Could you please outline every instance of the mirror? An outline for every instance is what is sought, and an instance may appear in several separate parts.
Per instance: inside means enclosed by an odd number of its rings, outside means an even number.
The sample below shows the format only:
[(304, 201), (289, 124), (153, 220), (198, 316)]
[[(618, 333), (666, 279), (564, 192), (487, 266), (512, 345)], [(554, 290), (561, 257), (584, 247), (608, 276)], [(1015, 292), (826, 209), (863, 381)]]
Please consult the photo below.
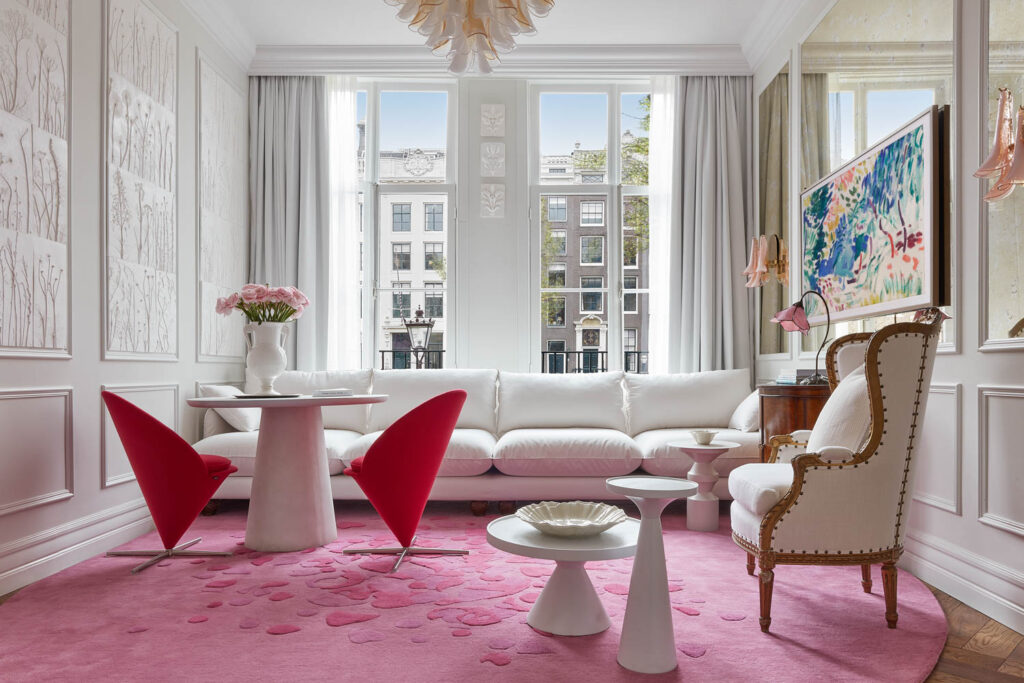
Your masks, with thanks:
[[(805, 41), (801, 49), (801, 188), (806, 188), (884, 138), (933, 104), (952, 103), (955, 17), (955, 0), (839, 0)], [(833, 324), (833, 338), (855, 331), (873, 331), (894, 321), (894, 316), (888, 316)], [(813, 353), (818, 349), (826, 329), (818, 326), (802, 338), (802, 351)], [(900, 314), (897, 319), (911, 319), (913, 314)], [(1008, 5), (1014, 0), (1001, 0)]]
[[(1009, 196), (997, 201), (985, 202), (987, 214), (987, 260), (988, 280), (987, 339), (994, 340), (1024, 337), (1024, 235), (1020, 227), (1024, 221), (1024, 190), (1018, 187)], [(988, 132), (982, 157), (987, 156), (991, 143), (996, 116), (999, 87), (1008, 87), (1016, 104), (1024, 104), (1024, 32), (1024, 8), (1018, 0), (989, 0), (988, 87)], [(992, 183), (981, 180), (987, 192)]]
[[(789, 66), (788, 61), (758, 97), (759, 181), (759, 234), (769, 237), (770, 253), (775, 254), (775, 235), (784, 245), (788, 237), (789, 207), (789, 152), (790, 148), (789, 87)], [(787, 288), (773, 278), (760, 289), (760, 319), (759, 354), (789, 353), (789, 337), (779, 325), (770, 321), (772, 315), (786, 307)]]

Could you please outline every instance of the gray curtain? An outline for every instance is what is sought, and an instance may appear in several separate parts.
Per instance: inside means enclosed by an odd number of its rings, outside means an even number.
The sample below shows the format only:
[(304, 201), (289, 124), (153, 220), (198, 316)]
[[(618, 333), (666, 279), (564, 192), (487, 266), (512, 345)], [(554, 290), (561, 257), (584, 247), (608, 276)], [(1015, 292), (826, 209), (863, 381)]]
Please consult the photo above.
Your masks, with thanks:
[(303, 370), (314, 370), (326, 367), (328, 330), (327, 321), (330, 304), (328, 281), (329, 229), (328, 137), (324, 77), (250, 77), (249, 109), (250, 115), (250, 177), (251, 199), (250, 281), (278, 286), (296, 286), (310, 298), (311, 305), (293, 327), (288, 352), (290, 366)]
[[(779, 73), (760, 95), (758, 108), (759, 152), (758, 158), (760, 183), (759, 210), (761, 233), (769, 237), (776, 235), (785, 243), (788, 235), (789, 205), (789, 147), (790, 143), (789, 84), (788, 73)], [(760, 354), (788, 352), (788, 333), (769, 319), (790, 304), (782, 299), (789, 294), (774, 277), (760, 289)], [(775, 239), (769, 239), (770, 253), (775, 254)]]
[[(828, 96), (828, 73), (803, 73), (801, 80), (801, 192), (831, 172), (829, 111)], [(825, 326), (816, 326), (806, 335), (801, 335), (801, 349), (806, 352), (817, 351), (826, 333)], [(803, 287), (799, 281), (798, 286)]]
[(751, 79), (747, 77), (693, 76), (682, 78), (679, 91), (681, 138), (681, 235), (679, 272), (681, 315), (678, 328), (670, 331), (680, 339), (678, 369), (685, 372), (753, 367), (753, 297), (748, 296), (741, 273), (746, 264), (746, 250), (755, 228), (752, 195), (751, 139), (752, 135)]

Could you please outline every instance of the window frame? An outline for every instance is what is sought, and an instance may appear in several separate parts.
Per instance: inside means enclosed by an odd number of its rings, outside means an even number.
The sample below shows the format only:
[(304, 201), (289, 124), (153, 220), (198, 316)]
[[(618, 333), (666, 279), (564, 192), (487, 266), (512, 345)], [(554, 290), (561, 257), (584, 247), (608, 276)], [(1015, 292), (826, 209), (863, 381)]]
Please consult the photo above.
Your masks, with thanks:
[[(594, 228), (607, 227), (607, 200), (581, 200), (579, 214), (579, 228)], [(597, 205), (601, 207), (600, 214), (600, 223), (586, 222), (584, 220), (585, 212), (584, 205)]]
[[(431, 256), (435, 257), (439, 255), (442, 260), (445, 258), (444, 242), (433, 241), (429, 242), (423, 242), (424, 250), (424, 270), (428, 271), (435, 270), (435, 266), (428, 261), (432, 260)], [(440, 247), (439, 251), (429, 249), (429, 247), (433, 247), (435, 246)]]
[[(391, 202), (392, 215), (391, 232), (412, 232), (412, 204), (408, 202)], [(406, 211), (401, 213), (407, 220), (402, 229), (397, 228), (396, 216), (400, 215), (395, 212), (400, 207), (406, 207)]]
[[(605, 312), (605, 299), (604, 276), (580, 275), (580, 287), (579, 308), (581, 314), (589, 314), (593, 313), (602, 314)], [(586, 308), (584, 305), (585, 298), (589, 295), (596, 295), (599, 297), (600, 304), (599, 308)], [(598, 280), (600, 284), (596, 287), (583, 284), (585, 280)]]
[[(424, 202), (424, 232), (444, 232), (444, 204), (437, 202)], [(433, 223), (432, 219), (436, 217), (430, 210), (434, 207), (440, 207), (440, 228), (432, 227)]]
[[(592, 266), (597, 267), (603, 267), (605, 264), (605, 247), (607, 243), (606, 235), (580, 235), (579, 265), (582, 267)], [(584, 261), (584, 253), (583, 240), (592, 238), (597, 238), (601, 240), (601, 260), (597, 262)]]
[[(552, 223), (564, 223), (568, 221), (568, 202), (566, 196), (550, 195), (548, 197), (547, 210), (547, 220)], [(561, 200), (561, 204), (562, 218), (552, 218), (552, 200)]]

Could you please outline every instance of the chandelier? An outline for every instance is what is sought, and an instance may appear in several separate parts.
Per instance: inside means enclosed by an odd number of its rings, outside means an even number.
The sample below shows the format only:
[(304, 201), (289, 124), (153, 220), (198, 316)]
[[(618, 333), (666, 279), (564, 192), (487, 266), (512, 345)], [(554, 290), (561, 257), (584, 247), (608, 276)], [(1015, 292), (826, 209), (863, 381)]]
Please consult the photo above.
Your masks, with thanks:
[(995, 178), (994, 184), (984, 196), (985, 201), (996, 201), (1007, 197), (1013, 190), (1016, 185), (1024, 184), (1024, 136), (1024, 105), (1016, 112), (1016, 122), (1013, 116), (1013, 97), (1008, 88), (1000, 88), (994, 137), (991, 153), (974, 174), (977, 178)]
[(491, 73), (491, 61), (499, 61), (498, 53), (506, 53), (514, 49), (516, 35), (530, 35), (536, 32), (532, 16), (545, 17), (554, 5), (554, 0), (384, 0), (389, 4), (400, 8), (397, 15), (400, 20), (409, 22), (411, 28), (426, 37), (426, 43), (437, 55), (446, 46), (450, 72), (460, 74), (468, 72)]

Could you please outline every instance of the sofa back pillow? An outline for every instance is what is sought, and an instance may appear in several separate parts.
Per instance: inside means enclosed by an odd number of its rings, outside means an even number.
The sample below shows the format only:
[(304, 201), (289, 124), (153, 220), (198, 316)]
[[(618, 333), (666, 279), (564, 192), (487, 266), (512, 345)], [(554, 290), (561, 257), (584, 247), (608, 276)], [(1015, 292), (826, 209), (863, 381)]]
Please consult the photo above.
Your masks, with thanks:
[[(261, 417), (261, 408), (215, 408), (214, 411), (218, 414), (235, 430), (245, 432), (254, 431), (259, 429)], [(238, 396), (244, 393), (235, 386), (229, 385), (201, 384), (198, 389), (200, 398), (222, 398)]]
[(626, 375), (627, 400), (630, 430), (633, 435), (653, 429), (680, 427), (727, 427), (734, 411), (750, 392), (750, 371), (746, 369), (734, 370), (710, 371), (686, 374), (647, 375), (630, 373)]
[(385, 402), (372, 405), (369, 412), (369, 432), (385, 429), (415, 407), (431, 398), (454, 389), (464, 389), (468, 395), (456, 425), (459, 429), (481, 429), (495, 434), (496, 426), (496, 391), (497, 369), (407, 369), (403, 370), (374, 370), (372, 374), (372, 391), (376, 394), (386, 394), (390, 397)]
[[(286, 371), (274, 382), (274, 389), (281, 393), (312, 394), (315, 390), (325, 389), (348, 388), (355, 394), (370, 394), (371, 370), (346, 371)], [(324, 427), (328, 429), (338, 429), (354, 431), (362, 433), (366, 433), (367, 405), (353, 405), (351, 406), (327, 406), (322, 409)]]
[(587, 374), (564, 374), (518, 373), (501, 371), (498, 380), (498, 427), (502, 434), (514, 429), (527, 428), (605, 428), (626, 432), (626, 419), (622, 383), (623, 372), (611, 372)]

